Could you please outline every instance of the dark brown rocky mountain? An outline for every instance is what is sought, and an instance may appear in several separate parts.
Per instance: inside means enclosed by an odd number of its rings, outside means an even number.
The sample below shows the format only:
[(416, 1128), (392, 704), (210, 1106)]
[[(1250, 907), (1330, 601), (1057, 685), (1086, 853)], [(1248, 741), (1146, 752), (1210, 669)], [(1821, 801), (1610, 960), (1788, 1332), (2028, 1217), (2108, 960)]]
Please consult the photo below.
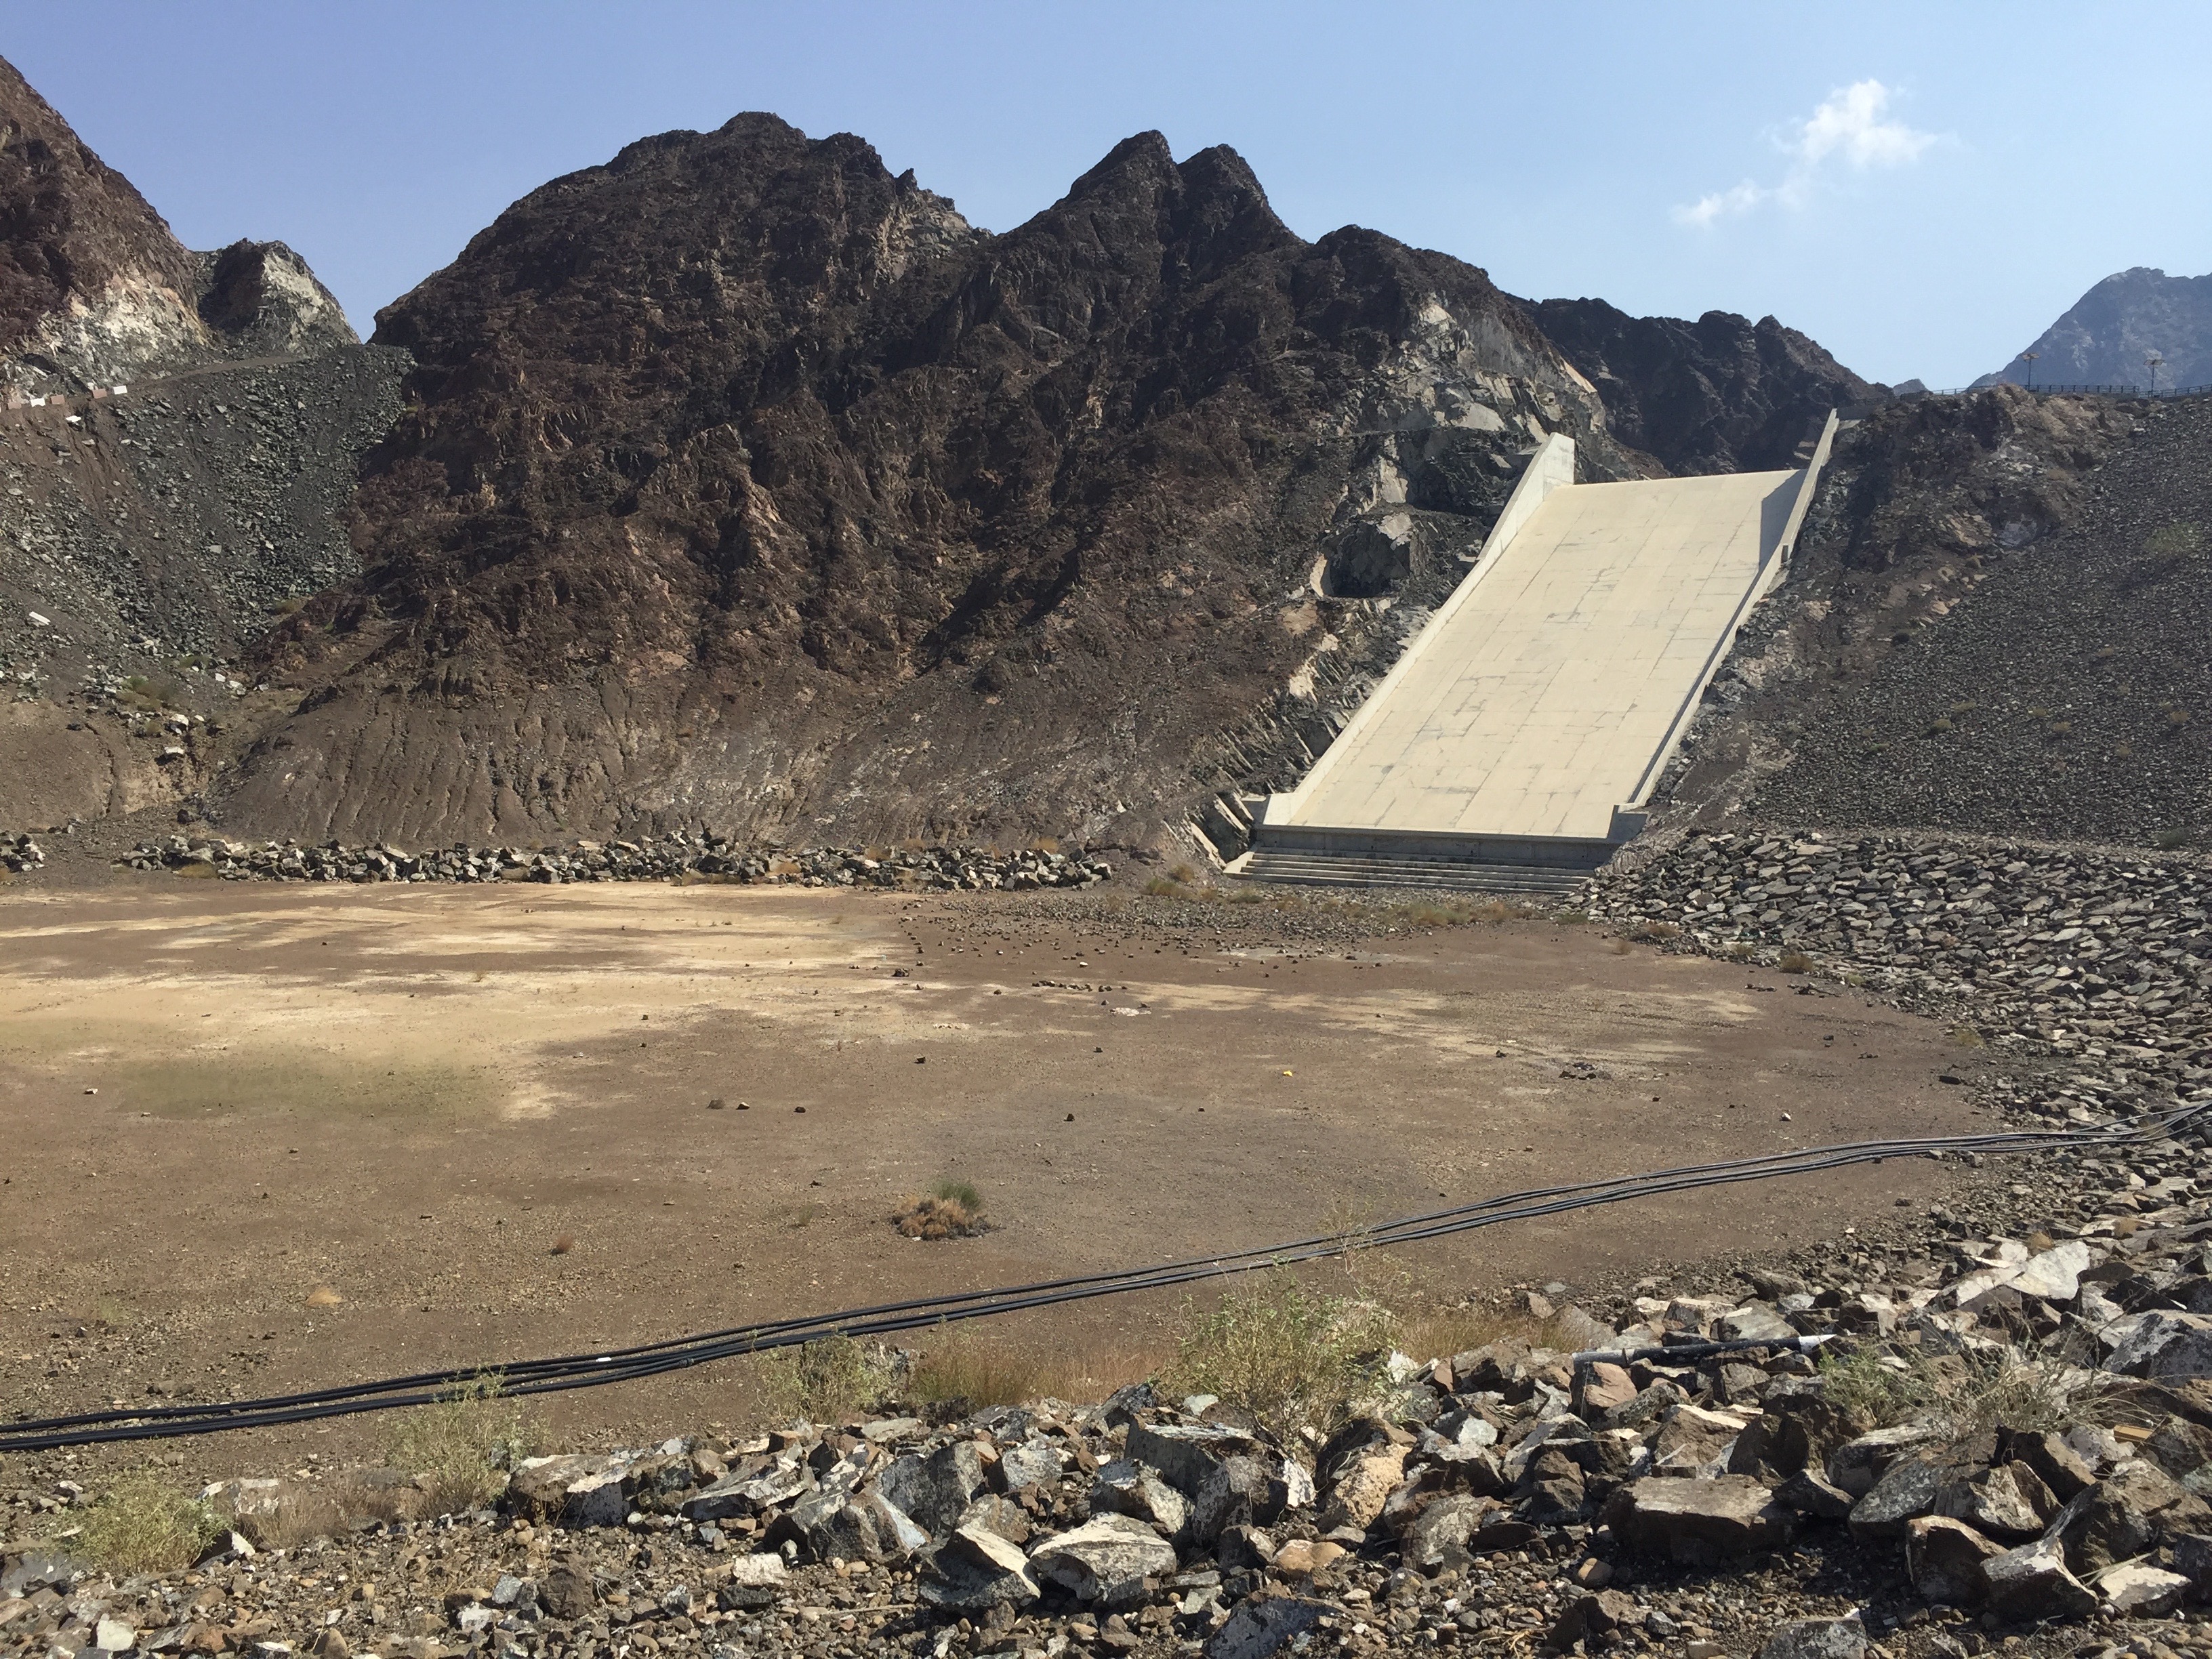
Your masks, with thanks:
[(1615, 439), (1654, 455), (1673, 473), (1681, 475), (1782, 469), (1801, 463), (1796, 453), (1808, 430), (1832, 408), (1879, 401), (1887, 392), (1845, 369), (1814, 340), (1768, 316), (1754, 324), (1732, 313), (1708, 312), (1694, 322), (1668, 318), (1634, 318), (1599, 299), (1532, 301), (1528, 313), (1553, 343), (1599, 391)]
[(1448, 588), (1544, 432), (1572, 432), (1592, 477), (1649, 469), (1605, 435), (1603, 408), (1520, 307), (1471, 266), (1353, 228), (1307, 244), (1283, 226), (1242, 160), (1218, 148), (1176, 163), (1157, 133), (1127, 140), (1027, 225), (991, 236), (848, 135), (813, 141), (769, 115), (745, 115), (714, 132), (665, 134), (530, 194), (380, 320), (376, 340), (414, 354), (406, 415), (365, 465), (355, 522), (363, 573), (271, 635), (266, 666), (311, 694), (227, 782), (228, 810), (240, 821), (353, 837), (582, 832), (657, 823), (842, 836), (1121, 836), (1170, 811), (1220, 759), (1217, 735), (1348, 665), (1388, 659), (1411, 599)]

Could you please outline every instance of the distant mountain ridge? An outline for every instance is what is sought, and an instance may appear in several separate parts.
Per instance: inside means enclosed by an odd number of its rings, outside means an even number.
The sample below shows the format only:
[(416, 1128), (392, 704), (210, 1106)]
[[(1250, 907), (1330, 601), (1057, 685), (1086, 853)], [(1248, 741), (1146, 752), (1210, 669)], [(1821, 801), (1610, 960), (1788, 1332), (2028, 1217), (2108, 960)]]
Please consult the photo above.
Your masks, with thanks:
[[(2172, 277), (2156, 268), (2136, 267), (2110, 276), (2094, 286), (2026, 350), (2035, 354), (2033, 367), (2017, 356), (2003, 368), (1974, 381), (1976, 388), (1995, 384), (2135, 386), (2160, 391), (2212, 386), (2212, 275)], [(2161, 359), (2153, 373), (2145, 360), (2153, 352)]]

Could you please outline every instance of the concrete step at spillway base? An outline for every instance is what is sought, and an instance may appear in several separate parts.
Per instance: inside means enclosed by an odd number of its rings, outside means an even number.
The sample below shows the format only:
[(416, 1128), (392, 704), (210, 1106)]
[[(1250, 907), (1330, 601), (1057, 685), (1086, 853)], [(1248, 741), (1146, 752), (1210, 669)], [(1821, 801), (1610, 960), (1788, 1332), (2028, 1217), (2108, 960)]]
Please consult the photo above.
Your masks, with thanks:
[(1588, 877), (1577, 871), (1545, 866), (1270, 850), (1255, 849), (1240, 873), (1249, 879), (1277, 884), (1461, 890), (1541, 896), (1568, 895), (1582, 887)]

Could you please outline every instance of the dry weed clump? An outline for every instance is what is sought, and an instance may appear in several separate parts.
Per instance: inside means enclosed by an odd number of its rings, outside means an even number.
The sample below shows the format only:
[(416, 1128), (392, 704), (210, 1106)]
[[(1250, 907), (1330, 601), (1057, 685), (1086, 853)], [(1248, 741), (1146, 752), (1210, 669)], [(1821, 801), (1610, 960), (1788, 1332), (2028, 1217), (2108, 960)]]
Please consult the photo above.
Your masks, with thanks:
[(2074, 1367), (2056, 1355), (2007, 1349), (1992, 1357), (1956, 1356), (1930, 1359), (1889, 1355), (1868, 1346), (1850, 1353), (1825, 1356), (1819, 1364), (1822, 1397), (1848, 1419), (1871, 1430), (1917, 1419), (1933, 1422), (1952, 1443), (1972, 1442), (2001, 1426), (2034, 1432), (2108, 1415), (2110, 1382)]
[(167, 1485), (156, 1470), (143, 1468), (125, 1477), (92, 1507), (77, 1536), (67, 1541), (68, 1551), (118, 1578), (140, 1574), (178, 1571), (192, 1565), (220, 1534), (221, 1523), (208, 1505)]
[(905, 1237), (929, 1241), (978, 1236), (990, 1229), (981, 1194), (971, 1183), (957, 1181), (939, 1181), (927, 1193), (911, 1199), (892, 1218), (894, 1226)]
[(519, 1403), (505, 1396), (501, 1377), (490, 1374), (475, 1379), (434, 1403), (406, 1413), (397, 1424), (386, 1450), (391, 1466), (417, 1477), (436, 1510), (447, 1512), (471, 1508), (498, 1497), (513, 1463), (532, 1454), (539, 1432)]
[(1177, 1352), (1163, 1380), (1177, 1394), (1209, 1394), (1250, 1413), (1287, 1444), (1307, 1429), (1326, 1433), (1356, 1401), (1375, 1391), (1391, 1347), (1392, 1316), (1383, 1306), (1364, 1299), (1325, 1295), (1285, 1270), (1248, 1287), (1230, 1291), (1210, 1313), (1187, 1304)]
[(836, 1334), (794, 1347), (779, 1350), (765, 1357), (762, 1389), (773, 1420), (835, 1425), (849, 1421), (885, 1395), (893, 1379), (889, 1356), (881, 1350), (872, 1352), (850, 1336)]

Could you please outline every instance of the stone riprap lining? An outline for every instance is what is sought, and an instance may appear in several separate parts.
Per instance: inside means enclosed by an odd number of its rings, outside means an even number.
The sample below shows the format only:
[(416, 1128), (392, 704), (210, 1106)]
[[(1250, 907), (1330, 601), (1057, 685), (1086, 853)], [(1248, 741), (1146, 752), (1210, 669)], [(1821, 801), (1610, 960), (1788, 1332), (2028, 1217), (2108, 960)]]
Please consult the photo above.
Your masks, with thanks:
[(25, 1652), (296, 1653), (325, 1659), (599, 1655), (1102, 1654), (1162, 1659), (1546, 1650), (1771, 1659), (1959, 1659), (1996, 1642), (2026, 1659), (2087, 1651), (2201, 1654), (2212, 1574), (2212, 1323), (2203, 1260), (2212, 1159), (2201, 1146), (2160, 1139), (2020, 1171), (2014, 1224), (1997, 1224), (1973, 1201), (1759, 1265), (1697, 1289), (1666, 1278), (1577, 1306), (1528, 1292), (1526, 1331), (1431, 1360), (1379, 1356), (1363, 1389), (1305, 1433), (1272, 1429), (1229, 1402), (1139, 1383), (1099, 1402), (901, 1408), (908, 1355), (877, 1354), (884, 1401), (860, 1419), (685, 1435), (638, 1449), (577, 1451), (515, 1462), (496, 1504), (447, 1515), (410, 1470), (322, 1466), (209, 1486), (204, 1500), (234, 1531), (194, 1571), (108, 1577), (70, 1558), (70, 1526), (95, 1498), (74, 1462), (26, 1459), (0, 1499), (0, 1619)]
[(754, 849), (738, 847), (723, 837), (676, 836), (644, 841), (580, 842), (564, 848), (476, 848), (465, 843), (414, 852), (390, 846), (302, 845), (291, 842), (251, 844), (220, 838), (177, 836), (142, 844), (117, 861), (136, 869), (204, 870), (223, 879), (372, 882), (484, 882), (502, 880), (546, 883), (709, 879), (815, 886), (915, 887), (940, 890), (1087, 887), (1111, 877), (1112, 866), (1091, 856), (1034, 851), (1004, 854), (981, 849), (901, 851), (878, 855), (847, 848)]
[(1998, 1048), (2076, 1058), (2083, 1070), (2043, 1109), (2141, 1110), (2184, 1097), (2212, 1096), (2212, 871), (2203, 861), (1896, 836), (1836, 836), (1794, 832), (1694, 835), (1641, 865), (1602, 872), (1592, 888), (1590, 912), (1669, 947), (1742, 957), (1873, 987), (1910, 1006), (1956, 1018)]

